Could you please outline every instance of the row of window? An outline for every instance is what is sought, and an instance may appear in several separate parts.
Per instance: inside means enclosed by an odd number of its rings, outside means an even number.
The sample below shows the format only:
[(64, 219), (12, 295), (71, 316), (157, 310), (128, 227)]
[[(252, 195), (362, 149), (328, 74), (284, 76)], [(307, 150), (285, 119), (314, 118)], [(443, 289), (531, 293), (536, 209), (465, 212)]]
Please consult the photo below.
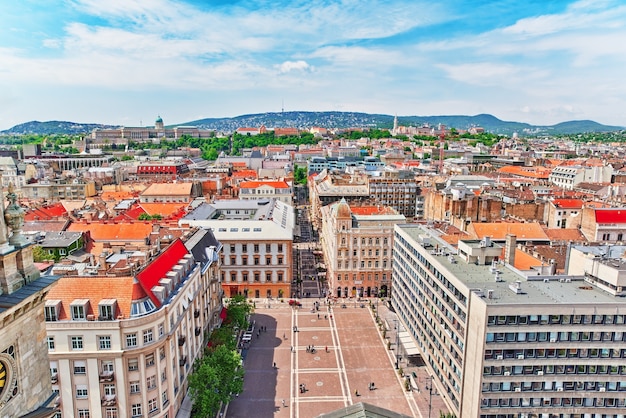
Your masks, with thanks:
[(534, 366), (530, 365), (508, 366), (487, 366), (483, 367), (483, 375), (488, 376), (530, 375), (537, 375), (541, 376), (555, 374), (571, 374), (592, 375), (599, 374), (622, 375), (626, 375), (626, 366), (610, 365), (595, 365), (571, 364), (565, 365), (556, 365)]
[[(259, 256), (255, 256), (251, 259), (244, 255), (240, 256), (241, 258), (241, 263), (239, 264), (237, 262), (237, 256), (231, 255), (229, 260), (231, 265), (275, 265), (272, 262), (272, 256), (265, 256), (265, 264), (261, 264), (261, 260)], [(284, 265), (284, 259), (281, 255), (276, 258), (277, 262), (276, 265)], [(248, 262), (252, 259), (252, 263)]]
[(585, 382), (581, 381), (558, 382), (548, 381), (537, 381), (533, 382), (525, 381), (520, 382), (494, 382), (490, 383), (486, 382), (482, 384), (482, 392), (508, 392), (551, 391), (581, 391), (604, 392), (626, 391), (626, 382), (603, 382), (589, 381)]
[[(245, 243), (241, 244), (230, 244), (229, 249), (231, 254), (237, 254), (237, 247), (239, 247), (243, 253), (248, 253), (249, 245)], [(260, 244), (252, 244), (250, 246), (255, 254), (260, 252)], [(265, 253), (272, 253), (272, 244), (265, 244)], [(278, 243), (280, 244), (276, 244), (277, 248), (277, 252), (283, 252), (283, 243)], [(249, 232), (248, 230), (243, 232)], [(234, 232), (236, 231), (231, 231)]]
[[(340, 260), (337, 263), (338, 269), (344, 268), (349, 270), (350, 264), (349, 259), (344, 261)], [(367, 268), (379, 268), (380, 264), (377, 259), (373, 264), (371, 260), (367, 262)], [(383, 259), (382, 266), (383, 270), (388, 268), (388, 261)], [(352, 265), (352, 269), (357, 269), (358, 264), (357, 260), (353, 260)], [(363, 259), (360, 263), (360, 268), (366, 268), (366, 264)]]
[[(379, 249), (372, 251), (372, 249), (368, 249), (370, 250), (361, 250), (361, 256), (366, 257), (379, 257), (381, 253)], [(349, 250), (344, 250), (343, 253), (340, 249), (338, 252), (338, 256), (341, 257), (348, 257), (349, 255)], [(358, 250), (354, 249), (352, 252), (354, 258), (358, 256)], [(388, 255), (388, 251), (387, 249), (383, 249), (382, 253), (383, 257)], [(344, 243), (345, 238), (342, 238), (342, 245), (345, 245), (345, 241)]]
[(525, 315), (521, 316), (488, 316), (487, 324), (491, 326), (496, 325), (534, 325), (563, 324), (567, 325), (572, 324), (624, 324), (626, 319), (626, 315)]
[(481, 408), (498, 408), (521, 407), (563, 407), (567, 408), (578, 407), (607, 407), (616, 408), (625, 406), (625, 402), (624, 398), (562, 398), (514, 398), (492, 399), (482, 399), (481, 404)]
[[(372, 279), (372, 273), (368, 273), (366, 279), (365, 273), (360, 273), (360, 280), (362, 281), (366, 280), (371, 281)], [(349, 281), (351, 276), (347, 273), (343, 275), (345, 281)], [(357, 280), (357, 274), (353, 272), (352, 276), (352, 280), (355, 281)], [(382, 280), (385, 281), (387, 280), (387, 275), (386, 273), (382, 273)], [(374, 280), (377, 281), (379, 280), (379, 273), (375, 273), (374, 276)], [(342, 280), (342, 274), (338, 274), (337, 276), (337, 280), (340, 281)]]
[(626, 341), (626, 332), (603, 332), (599, 331), (593, 332), (586, 331), (584, 332), (574, 331), (570, 332), (564, 331), (555, 331), (551, 332), (521, 332), (499, 333), (486, 333), (486, 343), (498, 343), (505, 342), (509, 343), (516, 342), (548, 342), (552, 343), (561, 342), (576, 342), (603, 341), (607, 342), (614, 341)]
[(547, 349), (541, 348), (535, 349), (496, 350), (485, 350), (484, 358), (487, 360), (495, 359), (496, 360), (502, 360), (513, 359), (522, 360), (526, 358), (626, 358), (626, 349), (615, 348), (611, 349), (605, 348), (583, 348), (579, 349), (575, 348), (558, 348), (560, 349), (551, 348)]

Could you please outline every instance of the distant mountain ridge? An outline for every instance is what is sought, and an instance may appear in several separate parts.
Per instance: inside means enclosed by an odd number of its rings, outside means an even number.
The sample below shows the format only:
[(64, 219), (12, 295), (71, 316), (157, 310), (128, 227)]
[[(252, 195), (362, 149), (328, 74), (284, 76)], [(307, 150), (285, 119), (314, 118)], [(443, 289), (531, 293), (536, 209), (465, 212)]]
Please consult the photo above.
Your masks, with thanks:
[[(200, 128), (230, 133), (240, 127), (257, 127), (263, 125), (269, 128), (280, 127), (295, 127), (299, 128), (322, 127), (331, 129), (346, 128), (374, 128), (389, 129), (393, 127), (394, 116), (390, 115), (332, 111), (319, 112), (289, 111), (242, 115), (229, 118), (206, 118), (178, 124), (171, 126), (196, 126)], [(398, 116), (398, 124), (404, 126), (418, 126), (427, 125), (435, 127), (439, 124), (462, 131), (473, 126), (479, 126), (494, 134), (512, 135), (515, 131), (521, 136), (533, 135), (568, 134), (591, 132), (610, 132), (624, 130), (624, 127), (604, 125), (588, 120), (569, 121), (549, 126), (533, 125), (526, 123), (501, 120), (491, 114), (480, 114), (475, 116), (455, 115), (427, 116)], [(113, 125), (90, 123), (79, 123), (60, 121), (51, 121), (45, 122), (31, 121), (0, 132), (4, 135), (37, 134), (87, 134), (96, 128), (104, 129), (118, 127)]]

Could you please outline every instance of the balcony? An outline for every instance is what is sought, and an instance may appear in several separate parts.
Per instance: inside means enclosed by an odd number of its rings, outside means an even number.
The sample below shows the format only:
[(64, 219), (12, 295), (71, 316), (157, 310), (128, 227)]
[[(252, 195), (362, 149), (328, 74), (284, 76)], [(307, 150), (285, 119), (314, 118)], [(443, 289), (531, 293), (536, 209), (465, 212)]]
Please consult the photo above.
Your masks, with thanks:
[(186, 341), (186, 337), (184, 336), (182, 336), (178, 338), (178, 346), (182, 346), (184, 345)]
[(114, 372), (110, 371), (105, 371), (107, 372), (100, 372), (99, 377), (99, 381), (100, 383), (105, 382), (110, 382), (114, 381)]
[(200, 314), (200, 310), (199, 309), (195, 309), (197, 310), (194, 310), (194, 318), (199, 318)]
[(106, 395), (101, 398), (101, 405), (106, 407), (111, 406), (115, 406), (116, 404), (116, 395)]
[(195, 336), (199, 336), (201, 333), (201, 329), (200, 327), (196, 327), (195, 330)]
[(179, 366), (181, 367), (185, 366), (185, 365), (187, 362), (187, 356), (182, 356), (179, 361)]

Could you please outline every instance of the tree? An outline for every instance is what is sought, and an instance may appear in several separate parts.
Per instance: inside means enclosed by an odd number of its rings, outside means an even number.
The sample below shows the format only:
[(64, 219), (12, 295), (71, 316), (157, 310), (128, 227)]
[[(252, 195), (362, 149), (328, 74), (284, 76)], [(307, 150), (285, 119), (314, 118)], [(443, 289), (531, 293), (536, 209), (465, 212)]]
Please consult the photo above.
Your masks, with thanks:
[(220, 408), (222, 404), (230, 402), (235, 395), (242, 392), (244, 371), (241, 365), (241, 357), (237, 352), (223, 345), (219, 345), (211, 352), (195, 362), (193, 371), (189, 376), (189, 388), (191, 397), (194, 403), (194, 416), (199, 417), (214, 416)]
[(248, 326), (248, 319), (249, 315), (252, 311), (252, 307), (246, 300), (243, 295), (236, 295), (229, 300), (228, 304), (226, 320), (229, 325), (233, 327), (238, 327), (238, 329), (246, 329)]
[(36, 262), (42, 262), (50, 259), (50, 257), (41, 246), (34, 246), (32, 252), (33, 250), (33, 260)]

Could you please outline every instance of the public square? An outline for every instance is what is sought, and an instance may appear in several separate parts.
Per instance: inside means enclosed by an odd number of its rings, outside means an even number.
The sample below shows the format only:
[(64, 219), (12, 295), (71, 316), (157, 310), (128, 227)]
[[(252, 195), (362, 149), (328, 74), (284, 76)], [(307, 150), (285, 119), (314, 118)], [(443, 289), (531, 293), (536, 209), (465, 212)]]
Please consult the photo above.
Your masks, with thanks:
[[(429, 381), (423, 368), (410, 366), (405, 359), (396, 356), (392, 324), (384, 339), (376, 324), (375, 312), (369, 308), (369, 300), (362, 303), (356, 301), (338, 302), (330, 307), (324, 305), (325, 299), (301, 299), (303, 305), (299, 308), (289, 305), (287, 300), (258, 300), (252, 319), (255, 325), (252, 339), (244, 353), (245, 376), (243, 393), (232, 401), (225, 412), (225, 417), (283, 417), (304, 418), (313, 417), (361, 402), (370, 404), (412, 417), (428, 417), (430, 403), (432, 417), (439, 417), (439, 411), (447, 411), (438, 393), (427, 389)], [(411, 391), (405, 391), (405, 378), (400, 376), (395, 366), (399, 359), (405, 374), (414, 372)], [(393, 314), (382, 303), (378, 311), (386, 327), (391, 323)], [(387, 350), (388, 340), (394, 350)], [(374, 390), (368, 389), (373, 382)]]

